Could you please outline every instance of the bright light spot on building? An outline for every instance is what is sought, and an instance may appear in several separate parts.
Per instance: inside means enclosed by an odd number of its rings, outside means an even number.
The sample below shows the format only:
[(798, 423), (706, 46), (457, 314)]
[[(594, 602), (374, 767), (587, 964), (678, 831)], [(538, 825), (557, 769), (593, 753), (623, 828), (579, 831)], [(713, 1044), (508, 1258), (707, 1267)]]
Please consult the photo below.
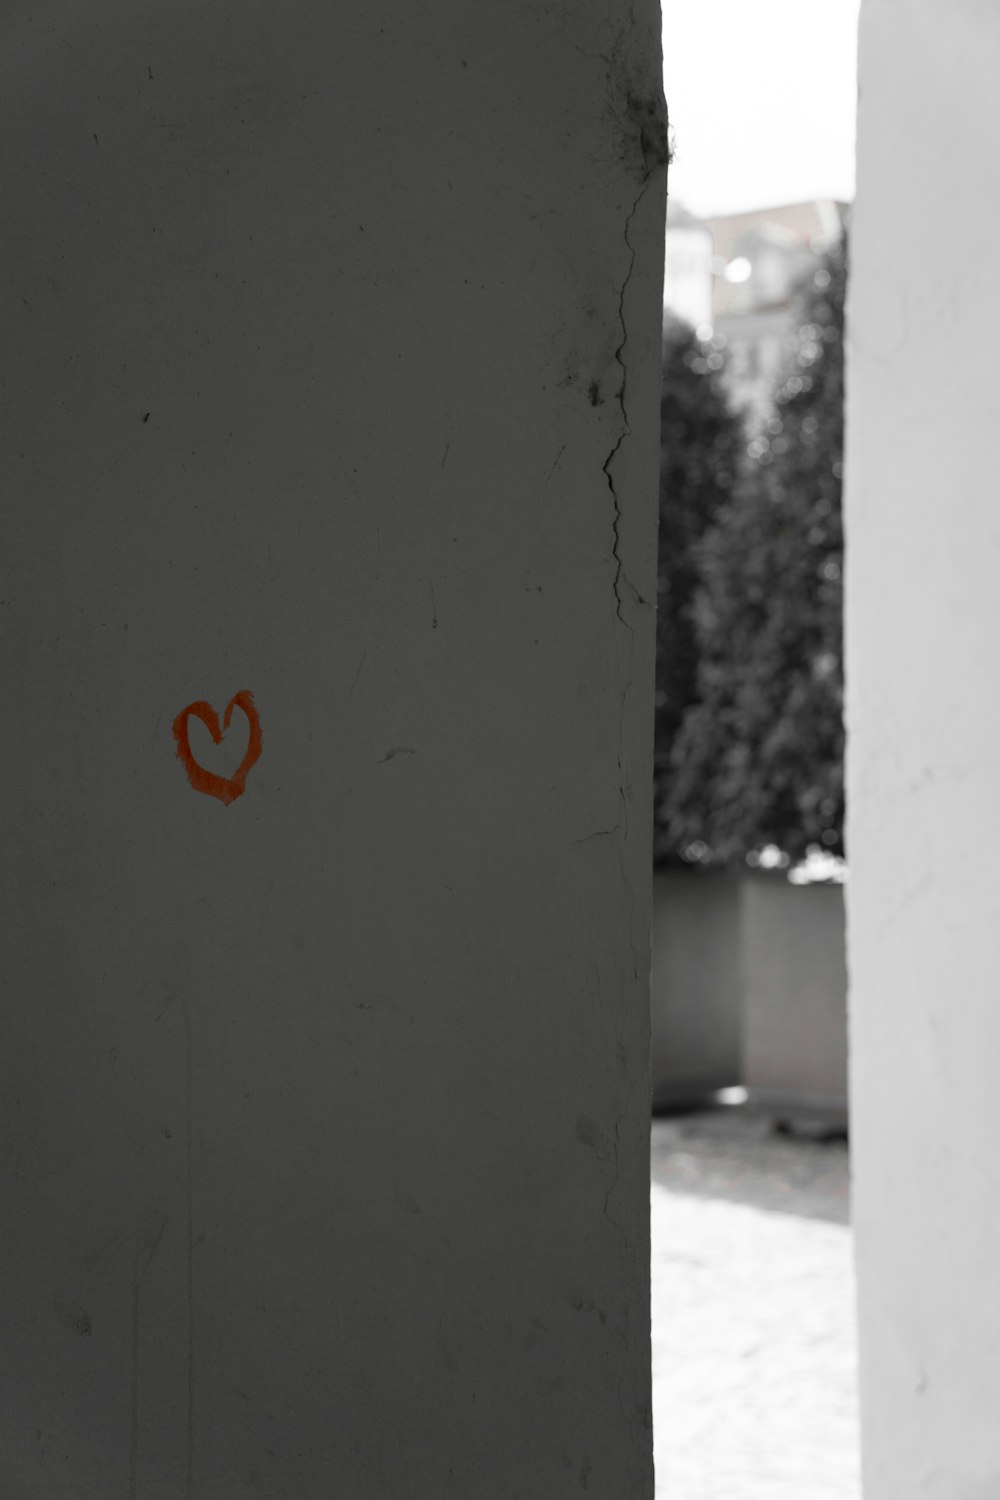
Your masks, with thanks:
[(771, 869), (786, 868), (790, 862), (787, 854), (774, 845), (766, 845), (759, 852), (759, 866), (764, 869)]
[(752, 264), (746, 257), (738, 256), (729, 262), (725, 269), (724, 274), (726, 280), (734, 284), (742, 283), (748, 280), (752, 273)]

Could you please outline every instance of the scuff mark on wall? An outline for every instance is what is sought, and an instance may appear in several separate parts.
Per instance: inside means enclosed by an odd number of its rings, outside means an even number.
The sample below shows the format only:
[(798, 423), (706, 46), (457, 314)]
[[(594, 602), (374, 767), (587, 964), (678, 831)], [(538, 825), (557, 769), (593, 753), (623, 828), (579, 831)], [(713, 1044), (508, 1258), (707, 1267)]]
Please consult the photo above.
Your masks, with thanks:
[(415, 747), (403, 746), (398, 746), (388, 749), (384, 757), (379, 760), (377, 764), (384, 764), (390, 761), (398, 755), (413, 755), (417, 753)]
[(53, 1297), (53, 1306), (59, 1320), (66, 1328), (82, 1337), (88, 1337), (92, 1335), (92, 1320), (87, 1310), (78, 1304), (66, 1302), (57, 1297)]

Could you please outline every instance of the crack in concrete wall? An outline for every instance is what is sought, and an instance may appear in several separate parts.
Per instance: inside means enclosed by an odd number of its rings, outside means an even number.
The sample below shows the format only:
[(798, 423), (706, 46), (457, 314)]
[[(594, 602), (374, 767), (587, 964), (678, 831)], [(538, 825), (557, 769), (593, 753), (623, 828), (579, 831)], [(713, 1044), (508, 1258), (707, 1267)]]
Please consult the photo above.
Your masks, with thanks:
[(614, 358), (621, 371), (621, 379), (616, 397), (621, 414), (622, 426), (617, 438), (602, 466), (608, 485), (613, 505), (613, 536), (612, 555), (615, 565), (613, 585), (617, 619), (631, 631), (631, 627), (622, 612), (622, 581), (626, 584), (636, 602), (645, 603), (625, 574), (620, 548), (621, 503), (614, 482), (612, 467), (622, 445), (631, 432), (626, 402), (628, 371), (624, 356), (628, 340), (628, 329), (625, 313), (625, 300), (635, 267), (636, 249), (630, 238), (631, 226), (649, 185), (649, 172), (645, 171), (639, 191), (625, 220), (624, 237), (629, 253), (628, 267), (619, 291), (618, 314), (622, 337), (615, 351)]

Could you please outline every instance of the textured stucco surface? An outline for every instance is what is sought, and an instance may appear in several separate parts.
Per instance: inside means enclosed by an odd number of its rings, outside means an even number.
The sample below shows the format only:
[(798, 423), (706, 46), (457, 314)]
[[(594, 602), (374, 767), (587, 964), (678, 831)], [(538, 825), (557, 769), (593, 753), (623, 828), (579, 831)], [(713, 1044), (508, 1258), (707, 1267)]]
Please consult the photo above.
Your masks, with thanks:
[[(0, 1492), (18, 1500), (276, 1500), (276, 1496), (647, 1497), (652, 1493), (648, 1315), (648, 841), (663, 192), (659, 19), (653, 4), (359, 5), (44, 1), (6, 6), (0, 24), (5, 202), (2, 850), (3, 982)], [(242, 688), (256, 694), (264, 745), (243, 797), (228, 806), (192, 790), (174, 753), (173, 716), (194, 699), (222, 708)], [(191, 743), (209, 767), (230, 774), (241, 747), (213, 750), (195, 724)]]
[(991, 678), (1000, 624), (1000, 516), (996, 496), (1000, 451), (995, 362), (998, 295), (992, 227), (1000, 228), (1000, 207), (990, 187), (1000, 167), (999, 9), (976, 0), (948, 4), (864, 0), (861, 17), (858, 194), (853, 224), (848, 363), (847, 574), (850, 883), (847, 890), (851, 1002), (855, 1233), (857, 1237), (866, 1500), (989, 1500), (1000, 1492), (1000, 1189), (996, 1145), (1000, 1122), (995, 1070), (1000, 1043), (1000, 887), (994, 863), (1000, 840), (1000, 701)]

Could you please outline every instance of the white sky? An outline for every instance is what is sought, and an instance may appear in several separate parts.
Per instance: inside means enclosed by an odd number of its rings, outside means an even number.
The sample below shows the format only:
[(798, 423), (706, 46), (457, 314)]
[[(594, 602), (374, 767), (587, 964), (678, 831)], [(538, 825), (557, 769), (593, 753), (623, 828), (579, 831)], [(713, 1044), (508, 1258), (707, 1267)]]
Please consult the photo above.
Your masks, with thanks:
[(856, 101), (856, 37), (859, 0), (662, 0), (665, 92), (677, 151), (669, 176), (670, 195), (699, 216), (822, 197), (852, 199), (854, 191), (854, 128)]

